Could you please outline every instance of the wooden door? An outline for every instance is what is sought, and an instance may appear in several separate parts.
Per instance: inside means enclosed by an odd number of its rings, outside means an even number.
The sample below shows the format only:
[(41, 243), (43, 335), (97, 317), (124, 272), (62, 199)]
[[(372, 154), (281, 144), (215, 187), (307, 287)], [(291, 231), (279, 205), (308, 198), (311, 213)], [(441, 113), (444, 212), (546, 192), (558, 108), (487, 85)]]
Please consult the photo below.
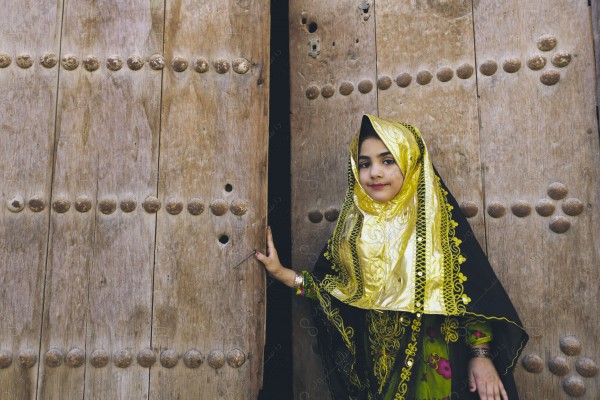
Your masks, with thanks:
[[(336, 6), (310, 1), (292, 1), (290, 5), (290, 40), (291, 44), (293, 264), (299, 268), (310, 267), (330, 234), (344, 193), (348, 143), (359, 127), (362, 113), (367, 112), (412, 123), (420, 128), (438, 170), (461, 205), (522, 318), (531, 339), (515, 372), (523, 399), (597, 399), (600, 389), (598, 374), (600, 351), (596, 337), (600, 326), (599, 305), (600, 220), (596, 211), (600, 197), (600, 158), (596, 109), (593, 43), (589, 2), (561, 0), (461, 1), (392, 1), (336, 2)], [(328, 399), (323, 371), (316, 353), (315, 332), (304, 299), (297, 299), (294, 319), (295, 399)]]
[(264, 272), (247, 258), (263, 242), (266, 223), (266, 173), (268, 121), (269, 2), (233, 1), (200, 2), (181, 0), (158, 1), (22, 0), (6, 3), (0, 17), (0, 91), (2, 205), (0, 213), (0, 399), (199, 399), (255, 399), (261, 386), (264, 336)]

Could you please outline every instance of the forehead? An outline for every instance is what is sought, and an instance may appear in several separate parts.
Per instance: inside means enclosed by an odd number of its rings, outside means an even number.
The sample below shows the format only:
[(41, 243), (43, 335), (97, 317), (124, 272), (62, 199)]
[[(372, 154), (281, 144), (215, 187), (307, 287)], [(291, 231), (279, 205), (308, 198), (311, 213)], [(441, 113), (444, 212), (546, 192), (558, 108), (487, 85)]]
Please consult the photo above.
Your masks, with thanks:
[(382, 140), (376, 137), (367, 137), (361, 144), (359, 151), (359, 156), (368, 156), (370, 157), (380, 155), (378, 154), (389, 152), (389, 149), (385, 145)]

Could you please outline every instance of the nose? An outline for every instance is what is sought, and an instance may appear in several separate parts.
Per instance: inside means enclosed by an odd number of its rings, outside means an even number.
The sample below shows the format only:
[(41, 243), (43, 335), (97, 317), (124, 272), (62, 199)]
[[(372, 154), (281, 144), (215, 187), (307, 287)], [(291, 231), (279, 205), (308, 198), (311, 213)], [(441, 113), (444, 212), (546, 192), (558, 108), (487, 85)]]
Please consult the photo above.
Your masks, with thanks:
[(382, 177), (383, 175), (383, 170), (382, 166), (377, 163), (373, 163), (370, 170), (370, 174), (372, 178)]

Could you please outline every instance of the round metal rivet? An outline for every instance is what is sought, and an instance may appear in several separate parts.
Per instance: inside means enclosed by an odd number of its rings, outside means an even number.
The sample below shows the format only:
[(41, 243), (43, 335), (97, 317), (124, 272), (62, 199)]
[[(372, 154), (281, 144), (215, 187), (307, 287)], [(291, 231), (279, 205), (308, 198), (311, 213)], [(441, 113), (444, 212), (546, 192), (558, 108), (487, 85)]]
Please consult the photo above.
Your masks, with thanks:
[(518, 200), (511, 204), (511, 210), (514, 215), (518, 217), (525, 217), (530, 215), (531, 211), (531, 206), (528, 201), (522, 200)]
[(498, 67), (496, 62), (492, 60), (485, 60), (480, 66), (480, 71), (483, 75), (490, 76), (494, 75), (496, 72)]
[(177, 199), (173, 198), (172, 198), (167, 201), (166, 207), (165, 207), (167, 212), (172, 215), (176, 215), (180, 213), (183, 209), (183, 202)]
[(107, 215), (111, 214), (115, 211), (117, 206), (117, 203), (114, 199), (106, 198), (98, 201), (98, 208), (103, 214)]
[(143, 201), (142, 205), (145, 211), (149, 213), (155, 213), (159, 211), (161, 207), (161, 203), (159, 199), (157, 197), (153, 196), (149, 196)]
[(28, 203), (30, 210), (34, 212), (38, 212), (42, 211), (45, 207), (46, 204), (44, 199), (39, 196), (35, 195), (31, 198), (30, 198)]
[(547, 190), (547, 195), (548, 193), (549, 197), (555, 200), (560, 200), (566, 197), (566, 196), (568, 192), (568, 188), (563, 183), (557, 182), (553, 182), (555, 183), (550, 184)]
[(120, 201), (120, 208), (123, 212), (128, 213), (132, 212), (136, 209), (137, 205), (136, 200), (133, 198), (127, 198)]
[(100, 349), (96, 349), (98, 350), (94, 350), (90, 356), (90, 364), (95, 367), (97, 368), (101, 368), (107, 365), (109, 361), (110, 355), (109, 357), (109, 353), (104, 350)]
[(559, 376), (563, 376), (567, 374), (570, 370), (569, 364), (565, 358), (561, 356), (557, 356), (552, 358), (548, 362), (548, 368), (552, 374)]
[(115, 353), (113, 357), (113, 362), (116, 367), (121, 368), (127, 368), (132, 362), (133, 358), (131, 352), (125, 349), (121, 349), (116, 352)]
[(18, 55), (16, 59), (16, 64), (21, 68), (25, 69), (30, 68), (33, 64), (33, 59), (30, 55), (25, 53), (25, 54)]
[(37, 352), (36, 352), (32, 349), (25, 349), (20, 352), (18, 356), (18, 363), (24, 368), (30, 368), (34, 366), (36, 364), (37, 360)]
[(23, 210), (25, 206), (25, 201), (23, 197), (19, 195), (16, 195), (10, 199), (6, 202), (7, 207), (10, 211), (15, 213), (19, 212)]
[(335, 88), (333, 85), (329, 84), (325, 84), (322, 88), (321, 91), (321, 95), (325, 98), (331, 98), (335, 93)]
[(113, 71), (117, 71), (121, 69), (123, 65), (123, 59), (118, 55), (112, 55), (107, 58), (107, 60), (106, 65), (109, 70)]
[(541, 83), (548, 86), (552, 86), (559, 82), (560, 78), (560, 74), (558, 71), (554, 70), (548, 70), (544, 72), (543, 72), (540, 78)]
[(473, 75), (474, 71), (474, 67), (467, 63), (463, 64), (457, 68), (456, 72), (457, 76), (461, 79), (467, 79), (471, 77)]
[(387, 76), (382, 76), (378, 78), (377, 83), (377, 87), (381, 90), (386, 90), (390, 88), (393, 82), (391, 77)]
[(448, 67), (443, 67), (438, 70), (436, 74), (437, 78), (440, 82), (447, 82), (449, 81), (453, 78), (454, 74), (454, 70)]
[(52, 206), (53, 210), (58, 213), (63, 213), (67, 212), (70, 208), (71, 204), (69, 200), (63, 197), (58, 197), (53, 201)]
[(140, 366), (147, 368), (151, 367), (156, 361), (156, 355), (155, 353), (152, 349), (149, 348), (140, 350), (137, 356), (137, 361)]
[(11, 352), (7, 350), (0, 350), (0, 369), (3, 369), (9, 367), (12, 363), (13, 357), (12, 352)]
[(504, 61), (503, 66), (503, 70), (508, 73), (514, 73), (518, 71), (521, 67), (521, 63), (520, 59), (516, 58), (509, 58)]
[(308, 87), (306, 91), (306, 97), (311, 100), (318, 98), (320, 91), (319, 87), (315, 85), (312, 85)]
[(416, 82), (421, 85), (425, 85), (430, 83), (433, 77), (432, 72), (425, 70), (422, 71), (419, 71), (416, 78)]
[(203, 203), (200, 199), (196, 198), (193, 198), (188, 202), (187, 207), (188, 212), (192, 215), (198, 215), (202, 214), (205, 208), (204, 204)]
[(504, 204), (500, 202), (492, 202), (488, 204), (487, 211), (490, 216), (494, 218), (499, 218), (505, 215), (506, 213), (506, 208)]
[(405, 72), (398, 75), (395, 80), (396, 84), (400, 87), (405, 88), (409, 86), (412, 80), (412, 76)]
[(218, 369), (224, 366), (226, 359), (225, 361), (225, 356), (223, 352), (219, 350), (214, 350), (209, 353), (209, 354), (207, 358), (207, 361), (210, 366), (215, 369)]
[(544, 366), (543, 360), (539, 357), (539, 356), (531, 354), (527, 354), (529, 355), (524, 356), (522, 360), (522, 364), (525, 369), (529, 372), (534, 373), (538, 373), (542, 371)]
[(215, 60), (214, 65), (214, 69), (220, 74), (224, 74), (228, 72), (230, 68), (230, 64), (227, 60), (222, 58), (219, 58)]
[(100, 66), (100, 62), (98, 58), (96, 56), (92, 55), (88, 55), (83, 61), (83, 65), (86, 70), (92, 72), (98, 70)]
[(324, 216), (326, 220), (332, 222), (336, 221), (339, 215), (339, 210), (335, 208), (329, 208), (324, 212)]
[(65, 364), (70, 367), (75, 368), (82, 366), (85, 362), (85, 351), (79, 348), (71, 348), (73, 349), (69, 350), (65, 358)]
[(339, 90), (340, 94), (344, 95), (345, 96), (349, 95), (353, 92), (354, 88), (354, 84), (351, 82), (345, 81), (340, 84)]
[(6, 68), (11, 65), (12, 60), (10, 56), (8, 54), (4, 53), (0, 53), (0, 68)]
[(203, 361), (203, 358), (201, 352), (195, 349), (191, 349), (187, 351), (183, 357), (183, 361), (185, 365), (185, 366), (192, 369), (200, 367)]
[(224, 215), (227, 211), (229, 207), (228, 208), (228, 203), (224, 200), (220, 199), (216, 199), (210, 204), (210, 208), (213, 214), (217, 216), (221, 216)]
[(165, 60), (162, 54), (154, 54), (149, 57), (148, 62), (149, 65), (152, 70), (161, 70), (164, 68), (165, 64)]
[(227, 355), (227, 363), (230, 367), (234, 368), (238, 368), (242, 366), (244, 363), (246, 359), (246, 355), (245, 354), (242, 350), (238, 349), (234, 349), (230, 351), (229, 351)]
[(360, 82), (359, 81), (358, 88), (359, 92), (365, 94), (370, 92), (373, 88), (373, 83), (369, 80), (364, 80)]
[(575, 198), (569, 198), (564, 200), (562, 204), (562, 209), (564, 213), (570, 216), (576, 216), (582, 213), (584, 208), (584, 205), (579, 199)]
[(557, 38), (551, 35), (542, 35), (538, 40), (537, 45), (538, 49), (542, 51), (549, 51), (553, 49), (554, 49), (557, 44)]
[(92, 207), (92, 203), (90, 198), (89, 197), (84, 195), (81, 195), (76, 198), (75, 203), (75, 209), (80, 212), (84, 213), (89, 211)]
[(547, 61), (545, 57), (541, 55), (537, 54), (535, 55), (534, 55), (527, 61), (527, 65), (530, 69), (535, 71), (543, 69), (545, 66)]
[(575, 356), (580, 354), (582, 346), (579, 340), (574, 336), (564, 336), (559, 341), (559, 345), (562, 352), (567, 355), (571, 356)]
[(46, 353), (44, 357), (45, 364), (50, 367), (57, 367), (61, 365), (63, 363), (64, 355), (61, 350), (57, 349), (53, 348), (55, 349), (49, 349)]
[(58, 62), (58, 56), (54, 53), (46, 53), (40, 57), (40, 64), (46, 68), (53, 68)]
[(569, 220), (566, 218), (562, 216), (557, 216), (552, 218), (551, 222), (549, 223), (549, 227), (553, 232), (558, 233), (563, 233), (567, 232), (570, 228), (571, 225)]
[(475, 202), (471, 201), (465, 201), (461, 203), (460, 207), (462, 211), (466, 218), (471, 218), (477, 215), (478, 211), (478, 206)]
[(160, 362), (163, 367), (168, 368), (172, 368), (176, 366), (178, 362), (179, 358), (179, 354), (174, 350), (170, 349), (166, 349), (161, 352), (160, 358)]
[(79, 61), (75, 55), (69, 54), (67, 54), (63, 56), (61, 60), (61, 64), (65, 70), (67, 70), (71, 71), (76, 69), (79, 65)]
[(541, 199), (536, 203), (535, 208), (536, 210), (539, 215), (545, 217), (549, 216), (553, 214), (555, 210), (555, 206), (553, 202), (549, 199)]
[(308, 214), (308, 218), (311, 222), (316, 223), (317, 223), (321, 222), (323, 218), (323, 214), (318, 210), (310, 210)]
[(235, 72), (239, 74), (243, 74), (247, 73), (250, 69), (251, 65), (249, 61), (247, 59), (243, 58), (239, 58), (239, 59), (234, 60), (232, 64), (232, 67)]
[(178, 56), (174, 57), (171, 63), (171, 65), (174, 71), (179, 72), (184, 72), (188, 67), (188, 62), (185, 58)]
[(586, 394), (586, 389), (584, 381), (580, 378), (575, 376), (571, 376), (564, 380), (562, 385), (564, 390), (569, 396), (576, 397), (580, 397)]
[(127, 64), (130, 69), (135, 71), (139, 70), (143, 67), (144, 63), (144, 62), (140, 56), (136, 55), (131, 55), (127, 60)]
[(208, 71), (209, 69), (209, 64), (208, 60), (203, 57), (198, 57), (194, 60), (193, 64), (194, 70), (199, 73), (204, 73)]
[(581, 357), (577, 359), (575, 366), (576, 370), (581, 376), (589, 378), (596, 376), (598, 372), (598, 365), (592, 359), (585, 357)]
[(560, 68), (566, 67), (571, 61), (572, 58), (570, 53), (564, 51), (560, 51), (556, 53), (552, 57), (551, 61), (554, 66)]
[(240, 216), (244, 215), (247, 211), (247, 205), (245, 201), (237, 199), (239, 200), (233, 200), (230, 206), (230, 211), (235, 215)]

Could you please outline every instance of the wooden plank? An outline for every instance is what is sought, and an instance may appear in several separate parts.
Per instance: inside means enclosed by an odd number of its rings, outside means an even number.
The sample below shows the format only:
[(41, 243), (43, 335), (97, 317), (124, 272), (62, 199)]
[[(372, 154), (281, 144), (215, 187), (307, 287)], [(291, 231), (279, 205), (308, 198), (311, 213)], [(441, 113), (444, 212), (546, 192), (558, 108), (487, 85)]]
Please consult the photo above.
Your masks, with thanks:
[[(596, 82), (598, 82), (600, 77), (600, 4), (598, 4), (598, 1), (591, 1), (590, 14), (593, 33), (594, 49), (596, 72)], [(600, 104), (600, 86), (596, 85), (596, 105)], [(597, 110), (597, 117), (598, 115), (598, 108)]]
[[(360, 8), (358, 2), (340, 1), (333, 8), (330, 4), (312, 1), (291, 1), (289, 6), (291, 90), (292, 214), (292, 262), (295, 270), (311, 269), (335, 225), (335, 211), (340, 208), (347, 184), (347, 169), (349, 142), (360, 127), (362, 113), (377, 113), (375, 82), (375, 19), (373, 7)], [(308, 300), (296, 297), (293, 302), (294, 399), (328, 399), (329, 394), (320, 359)]]
[(377, 21), (377, 70), (379, 83), (378, 104), (380, 115), (413, 124), (419, 128), (427, 144), (432, 160), (449, 188), (460, 204), (464, 203), (479, 242), (485, 246), (483, 203), (480, 166), (477, 98), (472, 11), (471, 2), (385, 2), (375, 2)]
[[(598, 396), (598, 380), (582, 377), (575, 367), (585, 357), (600, 361), (600, 347), (595, 335), (600, 324), (598, 287), (600, 280), (598, 247), (600, 221), (597, 211), (600, 194), (600, 159), (595, 105), (594, 78), (594, 60), (588, 8), (585, 1), (539, 1), (517, 0), (509, 2), (479, 2), (474, 11), (479, 83), (482, 157), (485, 167), (485, 195), (488, 212), (498, 218), (486, 218), (489, 257), (522, 317), (531, 337), (516, 375), (523, 399), (570, 399), (562, 387), (569, 387), (576, 393), (576, 382), (586, 388), (586, 394), (577, 398), (594, 399)], [(562, 357), (569, 371), (564, 378), (555, 375), (545, 367), (556, 357)], [(505, 59), (520, 59), (521, 68), (512, 74), (503, 69)], [(529, 68), (539, 56), (548, 60), (540, 71)], [(535, 211), (536, 203), (541, 211), (556, 209), (546, 218)], [(527, 372), (522, 365), (534, 370), (537, 364), (542, 368), (540, 373)], [(548, 85), (555, 76), (561, 79), (553, 85)], [(571, 62), (561, 67), (554, 65), (567, 60)], [(529, 216), (519, 217), (515, 214), (528, 212)], [(498, 67), (493, 75), (494, 61)], [(565, 233), (558, 232), (571, 226)]]
[[(0, 399), (34, 399), (36, 394), (37, 370), (36, 360), (39, 352), (39, 341), (42, 313), (44, 279), (48, 233), (49, 207), (34, 213), (27, 204), (38, 195), (47, 205), (51, 192), (51, 178), (58, 67), (47, 68), (40, 65), (40, 57), (48, 52), (59, 53), (62, 1), (50, 0), (36, 1), (26, 0), (7, 2), (0, 14), (0, 111), (0, 191), (2, 202), (0, 209), (0, 316)], [(19, 361), (22, 355), (30, 364), (24, 368)]]
[[(181, 360), (172, 368), (154, 368), (151, 372), (151, 398), (205, 399), (255, 399), (262, 383), (265, 309), (265, 271), (251, 258), (253, 249), (264, 247), (267, 206), (267, 167), (269, 62), (269, 5), (267, 1), (222, 1), (200, 2), (185, 0), (167, 1), (165, 39), (166, 69), (164, 73), (160, 161), (159, 197), (164, 204), (179, 203), (183, 209), (180, 214), (159, 213), (158, 217), (152, 343), (156, 352)], [(200, 351), (203, 364), (198, 368), (190, 368), (189, 351)], [(205, 210), (194, 216), (188, 209), (193, 203), (197, 198)], [(202, 70), (198, 57), (205, 58), (207, 71)]]
[[(137, 55), (143, 59), (162, 50), (162, 25), (164, 17), (162, 2), (131, 1), (127, 2), (111, 2), (110, 6), (89, 0), (65, 2), (62, 47), (62, 58), (75, 57), (80, 63), (74, 70), (65, 63), (60, 69), (56, 151), (53, 188), (54, 206), (62, 199), (71, 203), (69, 210), (63, 213), (56, 206), (51, 215), (51, 232), (41, 355), (57, 350), (67, 357), (61, 366), (53, 367), (47, 363), (40, 367), (39, 398), (92, 398), (96, 399), (147, 398), (149, 372), (135, 362), (138, 351), (150, 347), (151, 313), (155, 223), (156, 214), (146, 212), (141, 204), (148, 195), (156, 196), (161, 85), (161, 72), (150, 69), (147, 64), (137, 71), (128, 66), (128, 56)], [(117, 54), (124, 62), (121, 69), (108, 69), (107, 59)], [(96, 359), (98, 349), (109, 355), (108, 365), (100, 369)], [(127, 369), (118, 356), (120, 351), (129, 351), (134, 361)], [(131, 212), (124, 212), (122, 201), (132, 199), (137, 208)], [(77, 351), (85, 355), (83, 365), (78, 366)], [(87, 207), (81, 196), (90, 201)], [(84, 211), (76, 205), (84, 203)]]

